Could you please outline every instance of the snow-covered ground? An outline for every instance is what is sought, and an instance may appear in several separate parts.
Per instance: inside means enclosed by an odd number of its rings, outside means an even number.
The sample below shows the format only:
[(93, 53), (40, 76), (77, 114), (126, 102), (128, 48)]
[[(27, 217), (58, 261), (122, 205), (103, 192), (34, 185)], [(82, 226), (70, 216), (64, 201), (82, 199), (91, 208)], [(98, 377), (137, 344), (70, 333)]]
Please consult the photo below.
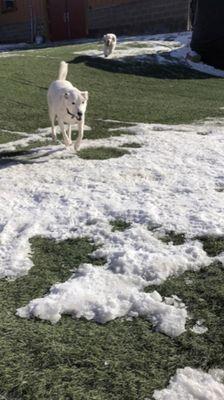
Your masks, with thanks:
[[(161, 63), (182, 63), (196, 70), (219, 77), (224, 77), (224, 71), (216, 69), (201, 62), (192, 62), (187, 56), (191, 51), (190, 46), (191, 36), (191, 32), (184, 32), (180, 33), (173, 33), (154, 35), (148, 35), (122, 38), (118, 38), (118, 43), (115, 51), (108, 59), (116, 59), (123, 62), (131, 58), (135, 58), (136, 60), (144, 62), (150, 61)], [(87, 55), (95, 57), (104, 57), (102, 49), (91, 50), (75, 51), (74, 54)]]
[[(71, 278), (63, 283), (57, 283), (44, 298), (34, 299), (24, 307), (16, 310), (19, 317), (36, 317), (56, 323), (64, 313), (77, 318), (82, 317), (104, 323), (115, 318), (144, 316), (152, 322), (157, 330), (173, 337), (184, 333), (187, 316), (187, 309), (181, 300), (175, 296), (162, 298), (157, 290), (145, 293), (145, 286), (158, 285), (171, 276), (181, 274), (188, 270), (196, 271), (214, 261), (204, 251), (201, 243), (195, 239), (198, 235), (224, 235), (223, 191), (224, 187), (224, 120), (208, 120), (204, 122), (189, 125), (131, 124), (127, 127), (117, 120), (117, 129), (124, 132), (123, 136), (97, 140), (83, 140), (82, 148), (119, 146), (134, 142), (141, 144), (140, 148), (127, 148), (130, 153), (120, 158), (101, 161), (83, 160), (60, 144), (56, 146), (48, 145), (34, 150), (29, 158), (30, 164), (9, 164), (1, 166), (0, 185), (0, 277), (16, 278), (27, 273), (32, 266), (29, 239), (36, 235), (62, 240), (69, 238), (88, 237), (99, 246), (92, 257), (108, 259), (106, 265), (98, 267), (91, 264), (83, 264), (75, 271), (71, 271)], [(181, 62), (201, 71), (223, 77), (224, 73), (201, 63), (192, 63), (186, 57), (189, 50), (190, 33), (121, 38), (113, 57), (123, 62), (130, 57), (144, 61), (156, 56), (157, 62), (168, 63)], [(153, 400), (224, 400), (223, 370), (212, 370), (207, 373), (187, 367), (178, 370), (166, 389), (154, 392)], [(49, 138), (50, 128), (45, 128), (34, 133), (18, 132), (18, 141), (0, 145), (0, 151), (14, 151), (17, 146), (24, 147), (37, 140), (45, 142)], [(166, 244), (159, 239), (168, 231), (186, 234), (186, 242), (181, 245)], [(130, 222), (131, 226), (123, 232), (113, 231), (109, 222), (118, 218)], [(203, 334), (208, 330), (200, 318), (192, 329), (195, 334)], [(25, 55), (25, 51), (10, 52), (0, 48), (1, 56)], [(82, 53), (102, 57), (102, 50), (89, 50)], [(224, 253), (216, 258), (224, 263)], [(136, 136), (129, 136), (130, 131)]]
[[(37, 141), (45, 143), (45, 142), (49, 141), (50, 144), (51, 142), (51, 128), (47, 128), (43, 129), (39, 129), (34, 133), (19, 132), (15, 131), (10, 131), (2, 129), (1, 132), (10, 135), (10, 134), (14, 134), (18, 135), (18, 139), (15, 140), (11, 142), (0, 144), (0, 152), (14, 151), (15, 150), (19, 148), (25, 148), (30, 145), (36, 142)], [(75, 124), (72, 128), (72, 130), (77, 130), (78, 128)], [(55, 128), (57, 133), (60, 133), (60, 130), (58, 126)], [(92, 129), (86, 125), (85, 126), (85, 131)]]
[(169, 385), (166, 389), (159, 391), (155, 391), (153, 397), (154, 400), (224, 400), (224, 385), (222, 382), (224, 378), (224, 371), (217, 369), (212, 369), (207, 373), (187, 367), (183, 369), (178, 369), (176, 374), (171, 380)]
[[(61, 145), (43, 147), (38, 150), (33, 164), (12, 165), (1, 170), (0, 214), (1, 218), (0, 276), (15, 277), (27, 273), (31, 266), (29, 239), (37, 234), (61, 240), (71, 237), (87, 236), (101, 247), (95, 252), (94, 257), (106, 257), (108, 263), (103, 267), (97, 267), (90, 264), (80, 266), (67, 282), (54, 285), (47, 296), (32, 301), (25, 307), (18, 310), (18, 315), (25, 317), (34, 316), (57, 323), (63, 313), (103, 322), (126, 315), (134, 317), (142, 315), (151, 320), (157, 329), (171, 336), (177, 336), (185, 330), (187, 311), (180, 299), (162, 299), (158, 292), (144, 293), (144, 287), (153, 284), (159, 284), (172, 275), (181, 274), (187, 270), (197, 270), (213, 261), (204, 251), (200, 242), (194, 239), (197, 235), (207, 234), (216, 235), (224, 234), (223, 193), (217, 190), (224, 185), (224, 163), (223, 152), (224, 148), (223, 121), (209, 121), (199, 124), (174, 126), (154, 124), (134, 124), (127, 128), (118, 123), (118, 129), (124, 131), (124, 136), (94, 141), (83, 140), (83, 147), (117, 146), (136, 141), (143, 147), (128, 150), (131, 152), (119, 159), (85, 161)], [(164, 243), (159, 239), (169, 230), (186, 234), (186, 242), (179, 246)], [(123, 232), (112, 232), (109, 221), (119, 217), (131, 223), (131, 227)], [(131, 132), (136, 133), (135, 137), (125, 134)], [(147, 226), (158, 228), (150, 231)]]
[[(192, 62), (187, 56), (192, 53), (190, 48), (191, 32), (182, 32), (178, 33), (172, 33), (152, 35), (141, 35), (129, 37), (118, 37), (118, 42), (115, 52), (108, 59), (108, 60), (112, 58), (124, 62), (134, 58), (139, 61), (145, 62), (172, 63), (181, 63), (201, 72), (220, 77), (224, 77), (224, 71), (216, 69), (201, 62)], [(29, 49), (27, 44), (22, 43), (20, 44), (12, 44), (0, 45), (0, 58), (11, 57), (25, 56), (27, 52), (32, 53), (34, 57), (53, 58), (56, 57), (44, 54), (46, 48)], [(66, 44), (83, 44), (81, 45), (90, 44), (96, 47), (96, 49), (79, 51), (78, 49), (72, 54), (79, 55), (85, 55), (104, 58), (103, 51), (103, 44), (93, 40), (89, 39), (85, 40), (72, 41)]]

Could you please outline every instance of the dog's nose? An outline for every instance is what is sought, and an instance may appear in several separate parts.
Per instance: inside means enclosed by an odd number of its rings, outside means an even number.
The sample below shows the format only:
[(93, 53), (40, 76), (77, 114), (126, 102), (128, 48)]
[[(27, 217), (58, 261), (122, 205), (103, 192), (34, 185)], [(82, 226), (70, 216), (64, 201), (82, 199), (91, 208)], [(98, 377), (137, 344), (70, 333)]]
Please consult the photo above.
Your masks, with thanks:
[(83, 113), (80, 111), (76, 114), (80, 117), (82, 117)]

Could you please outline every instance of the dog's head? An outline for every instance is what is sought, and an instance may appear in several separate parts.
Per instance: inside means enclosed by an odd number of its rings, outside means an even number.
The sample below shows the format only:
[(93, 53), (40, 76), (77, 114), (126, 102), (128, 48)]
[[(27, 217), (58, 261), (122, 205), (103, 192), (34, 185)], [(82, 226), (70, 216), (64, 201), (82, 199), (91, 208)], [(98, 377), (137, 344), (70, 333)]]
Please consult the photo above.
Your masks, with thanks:
[(83, 119), (86, 109), (88, 100), (88, 93), (89, 92), (85, 91), (82, 92), (76, 89), (66, 91), (63, 95), (64, 104), (67, 112), (69, 116), (73, 119), (77, 119), (75, 120), (80, 121)]
[(112, 44), (116, 42), (116, 36), (113, 34), (107, 34), (103, 36), (103, 40), (104, 42), (107, 46), (111, 46)]

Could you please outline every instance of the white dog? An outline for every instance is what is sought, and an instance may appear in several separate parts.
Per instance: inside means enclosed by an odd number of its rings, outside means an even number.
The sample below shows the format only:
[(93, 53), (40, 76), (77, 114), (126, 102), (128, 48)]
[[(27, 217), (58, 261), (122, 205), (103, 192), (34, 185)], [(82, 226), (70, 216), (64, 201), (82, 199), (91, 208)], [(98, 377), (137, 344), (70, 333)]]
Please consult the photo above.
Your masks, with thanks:
[(117, 41), (116, 35), (111, 33), (110, 33), (103, 35), (104, 47), (103, 52), (104, 50), (104, 56), (107, 57), (112, 54), (112, 53), (115, 49)]
[[(85, 114), (88, 98), (88, 91), (81, 92), (70, 83), (66, 78), (68, 70), (68, 64), (62, 61), (59, 68), (58, 79), (52, 82), (48, 90), (47, 97), (48, 101), (49, 113), (52, 129), (52, 137), (54, 141), (56, 140), (55, 123), (56, 118), (62, 132), (65, 145), (68, 146), (72, 145), (71, 132), (71, 127), (74, 123), (78, 123), (78, 137), (75, 144), (75, 150), (79, 149), (83, 136), (85, 118)], [(68, 131), (66, 133), (65, 124), (68, 124)]]

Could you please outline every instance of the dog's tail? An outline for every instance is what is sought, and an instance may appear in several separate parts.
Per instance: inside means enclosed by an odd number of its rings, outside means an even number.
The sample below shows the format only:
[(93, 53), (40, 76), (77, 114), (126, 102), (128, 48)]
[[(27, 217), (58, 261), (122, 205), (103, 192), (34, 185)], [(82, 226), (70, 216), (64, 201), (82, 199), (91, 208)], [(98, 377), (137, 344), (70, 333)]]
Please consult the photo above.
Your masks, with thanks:
[(67, 62), (61, 61), (58, 74), (58, 78), (56, 79), (61, 80), (66, 80), (67, 75), (68, 71), (68, 64), (66, 63)]

